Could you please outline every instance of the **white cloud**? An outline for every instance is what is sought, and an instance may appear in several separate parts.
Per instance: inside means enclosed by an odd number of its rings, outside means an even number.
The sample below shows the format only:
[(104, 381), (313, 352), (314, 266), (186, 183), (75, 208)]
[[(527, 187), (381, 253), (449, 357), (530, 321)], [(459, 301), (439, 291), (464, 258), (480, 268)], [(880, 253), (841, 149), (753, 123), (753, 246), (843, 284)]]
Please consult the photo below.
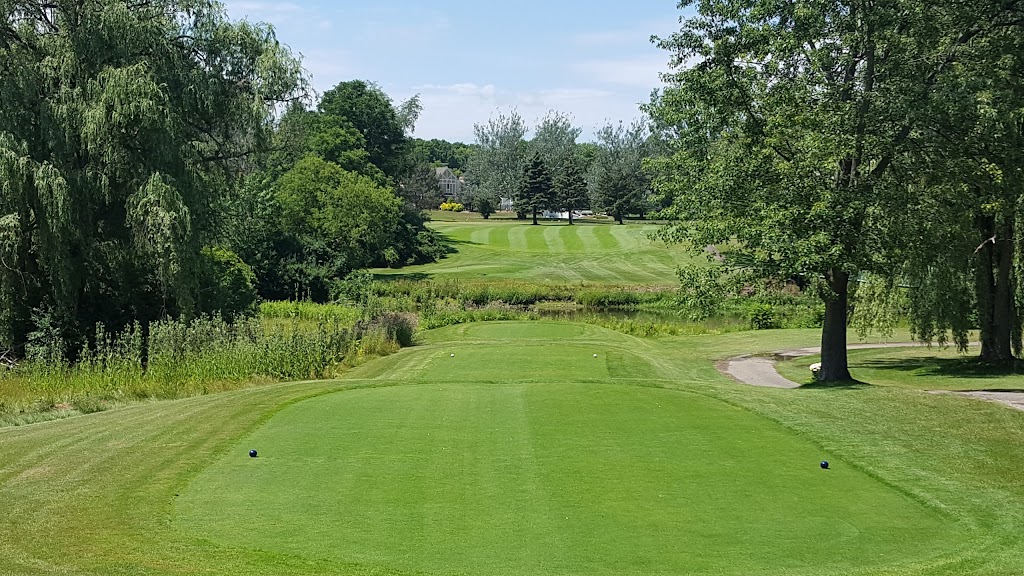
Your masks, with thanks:
[(668, 54), (655, 54), (648, 56), (629, 58), (622, 58), (587, 60), (575, 63), (573, 67), (577, 72), (584, 75), (587, 79), (602, 83), (653, 89), (662, 85), (659, 74), (668, 71)]
[(360, 77), (362, 72), (356, 58), (352, 53), (342, 50), (315, 50), (303, 55), (303, 66), (312, 76), (316, 89), (321, 92), (329, 89), (342, 81)]
[(496, 89), (493, 84), (489, 84), (481, 86), (473, 83), (460, 83), (445, 86), (429, 84), (416, 87), (415, 89), (430, 92), (438, 92), (442, 93), (446, 92), (466, 96), (478, 96), (484, 98), (493, 98), (496, 93)]
[(278, 21), (291, 15), (297, 15), (304, 11), (303, 7), (297, 3), (282, 2), (237, 1), (228, 0), (225, 4), (228, 12), (235, 18), (247, 18), (253, 20), (266, 21), (271, 20)]
[(460, 83), (445, 86), (427, 85), (416, 87), (413, 92), (419, 92), (424, 109), (416, 127), (416, 136), (423, 138), (440, 138), (457, 141), (473, 142), (473, 124), (484, 122), (493, 114), (516, 109), (530, 127), (534, 124), (552, 109), (571, 114), (576, 124), (584, 129), (583, 138), (588, 138), (601, 125), (611, 119), (630, 120), (639, 116), (638, 104), (644, 97), (606, 90), (585, 88), (557, 88), (526, 91), (503, 90), (491, 84)]

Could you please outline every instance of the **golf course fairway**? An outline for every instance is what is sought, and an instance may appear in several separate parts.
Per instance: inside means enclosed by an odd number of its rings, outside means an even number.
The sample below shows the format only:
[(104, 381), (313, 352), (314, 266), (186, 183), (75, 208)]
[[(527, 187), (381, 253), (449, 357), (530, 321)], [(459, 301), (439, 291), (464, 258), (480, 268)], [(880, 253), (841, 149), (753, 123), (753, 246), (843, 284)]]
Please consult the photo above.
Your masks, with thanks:
[(383, 268), (372, 271), (382, 277), (427, 275), (435, 278), (485, 280), (503, 279), (554, 284), (575, 283), (624, 285), (677, 286), (679, 265), (706, 262), (705, 258), (696, 258), (682, 245), (668, 245), (651, 237), (661, 228), (652, 224), (617, 225), (610, 223), (580, 223), (570, 226), (564, 222), (546, 222), (537, 226), (526, 225), (514, 220), (480, 220), (459, 222), (431, 222), (430, 226), (442, 234), (457, 251), (436, 263), (395, 269)]
[[(838, 461), (831, 472), (819, 469), (822, 450), (769, 421), (732, 405), (696, 394), (649, 387), (663, 376), (641, 358), (619, 347), (586, 345), (583, 325), (489, 324), (471, 326), (463, 332), (472, 342), (411, 352), (377, 378), (392, 386), (340, 392), (291, 405), (205, 470), (178, 500), (177, 523), (184, 530), (222, 545), (420, 573), (547, 574), (749, 573), (770, 568), (786, 572), (813, 565), (849, 572), (938, 555), (955, 541), (951, 527), (942, 517), (896, 490)], [(507, 345), (508, 337), (530, 342), (558, 337), (560, 345)], [(257, 461), (246, 456), (250, 445), (261, 452)]]
[[(718, 374), (713, 362), (739, 354), (814, 345), (818, 330), (789, 330), (641, 339), (591, 325), (540, 321), (466, 324), (422, 332), (415, 347), (363, 364), (338, 380), (274, 384), (180, 400), (143, 403), (58, 421), (0, 430), (0, 575), (448, 575), (704, 574), (709, 575), (1008, 576), (1024, 567), (1024, 413), (991, 403), (901, 386), (870, 385), (782, 390), (741, 385)], [(932, 390), (944, 384), (935, 376), (920, 383)]]

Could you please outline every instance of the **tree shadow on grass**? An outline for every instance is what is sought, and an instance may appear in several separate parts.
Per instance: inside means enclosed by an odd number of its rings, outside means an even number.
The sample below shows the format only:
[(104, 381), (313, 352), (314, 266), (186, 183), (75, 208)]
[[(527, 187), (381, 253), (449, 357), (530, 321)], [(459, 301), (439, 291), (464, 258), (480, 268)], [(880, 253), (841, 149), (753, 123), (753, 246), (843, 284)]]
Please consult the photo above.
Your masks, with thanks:
[[(484, 244), (479, 242), (474, 242), (470, 240), (458, 239), (448, 237), (443, 241), (447, 244), (454, 245), (470, 245), (479, 246)], [(455, 252), (454, 248), (453, 250), (451, 253)]]
[(823, 382), (815, 381), (806, 383), (801, 385), (799, 389), (806, 390), (820, 390), (851, 391), (862, 390), (874, 387), (871, 384), (856, 380), (844, 381)]
[(910, 359), (872, 359), (858, 362), (859, 366), (866, 368), (907, 372), (916, 372), (923, 376), (969, 378), (988, 378), (1018, 375), (1024, 375), (1024, 362), (1016, 360), (1008, 362), (992, 363), (986, 361), (976, 358), (932, 358)]

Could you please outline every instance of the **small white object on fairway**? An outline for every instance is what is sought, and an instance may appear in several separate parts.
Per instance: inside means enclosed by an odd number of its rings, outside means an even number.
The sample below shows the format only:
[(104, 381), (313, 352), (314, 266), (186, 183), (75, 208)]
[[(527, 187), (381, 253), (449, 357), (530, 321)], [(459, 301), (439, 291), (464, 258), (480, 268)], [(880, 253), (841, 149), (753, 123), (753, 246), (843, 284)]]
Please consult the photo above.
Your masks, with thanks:
[(598, 354), (594, 354), (593, 357), (596, 358), (598, 357)]
[(450, 357), (454, 357), (456, 355), (453, 353), (449, 355), (452, 356)]

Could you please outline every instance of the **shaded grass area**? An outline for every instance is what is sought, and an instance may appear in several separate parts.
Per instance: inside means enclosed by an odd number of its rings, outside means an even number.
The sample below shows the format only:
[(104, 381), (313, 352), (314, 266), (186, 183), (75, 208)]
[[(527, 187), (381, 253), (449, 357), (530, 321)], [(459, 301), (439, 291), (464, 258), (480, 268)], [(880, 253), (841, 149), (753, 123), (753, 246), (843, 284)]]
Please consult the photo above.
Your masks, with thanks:
[[(998, 391), (1024, 391), (1024, 363), (991, 364), (979, 360), (977, 348), (961, 353), (952, 348), (933, 347), (929, 348), (912, 348), (861, 350), (852, 350), (848, 353), (851, 372), (857, 380), (879, 386), (888, 386), (911, 389), (965, 391), (977, 390)], [(820, 360), (816, 355), (779, 363), (777, 367), (781, 375), (797, 382), (811, 384), (809, 365)]]
[[(434, 557), (421, 552), (439, 544), (474, 551), (483, 563), (499, 558), (538, 568), (534, 573), (591, 573), (607, 566), (647, 573), (703, 573), (937, 575), (1004, 575), (1017, 573), (1024, 560), (1019, 534), (1024, 530), (1024, 414), (997, 405), (890, 386), (845, 390), (763, 390), (737, 384), (717, 374), (711, 361), (739, 354), (814, 345), (820, 334), (797, 330), (643, 340), (589, 326), (537, 322), (458, 325), (426, 333), (422, 345), (361, 366), (340, 381), (274, 385), (183, 400), (155, 402), (0, 433), (0, 574), (173, 574), (403, 574), (417, 559), (429, 574), (431, 563), (460, 562), (449, 547)], [(227, 544), (180, 529), (192, 491), (215, 469), (252, 483), (315, 468), (321, 472), (295, 482), (303, 490), (323, 479), (318, 496), (301, 502), (302, 509), (320, 515), (359, 510), (345, 525), (326, 522), (307, 536), (303, 551)], [(469, 486), (502, 485), (502, 466), (522, 481), (528, 454), (514, 448), (532, 448), (540, 489), (530, 498), (489, 499)], [(761, 527), (709, 509), (729, 505), (710, 493), (754, 504), (759, 496), (781, 494), (780, 511)], [(244, 519), (279, 509), (282, 496), (259, 491), (230, 510), (240, 521), (224, 528), (239, 532)], [(502, 511), (521, 511), (524, 506), (538, 524), (508, 536), (519, 547), (494, 541)], [(815, 484), (851, 479), (896, 502), (897, 520), (854, 492)], [(534, 537), (554, 529), (575, 537), (546, 564), (526, 552), (553, 548)], [(362, 520), (374, 528), (356, 535), (362, 557), (332, 550), (351, 550), (356, 543), (332, 540), (309, 552), (335, 530), (352, 530)], [(515, 370), (551, 350), (542, 367), (553, 373), (516, 383)], [(652, 544), (668, 539), (654, 529), (667, 527), (691, 539), (654, 549), (634, 536), (650, 529)], [(493, 522), (458, 538), (457, 509)], [(902, 528), (889, 541), (867, 547), (872, 526)], [(558, 373), (570, 346), (594, 353)], [(392, 529), (413, 536), (381, 553)], [(613, 542), (601, 538), (617, 536), (612, 510), (632, 532)], [(510, 353), (525, 342), (550, 345), (519, 357)], [(716, 548), (737, 550), (741, 541), (749, 545), (715, 566)], [(653, 499), (666, 488), (678, 509)], [(788, 496), (805, 519), (786, 517)], [(521, 496), (531, 485), (520, 481), (506, 495)], [(834, 462), (830, 474), (815, 468), (820, 457)], [(744, 572), (746, 551), (763, 563)], [(272, 525), (248, 523), (253, 539)], [(866, 529), (857, 537), (843, 530), (848, 522)], [(253, 461), (244, 456), (250, 446), (266, 456)], [(287, 421), (295, 431), (267, 434)], [(797, 535), (821, 529), (830, 539)], [(686, 475), (701, 468), (709, 474), (704, 480)], [(747, 519), (761, 512), (761, 504), (749, 505)], [(704, 513), (686, 516), (686, 501)], [(346, 390), (308, 404), (300, 400)], [(696, 480), (714, 486), (689, 492)], [(597, 352), (604, 371), (589, 363)], [(798, 502), (806, 491), (813, 507)], [(814, 513), (827, 521), (815, 526)]]

